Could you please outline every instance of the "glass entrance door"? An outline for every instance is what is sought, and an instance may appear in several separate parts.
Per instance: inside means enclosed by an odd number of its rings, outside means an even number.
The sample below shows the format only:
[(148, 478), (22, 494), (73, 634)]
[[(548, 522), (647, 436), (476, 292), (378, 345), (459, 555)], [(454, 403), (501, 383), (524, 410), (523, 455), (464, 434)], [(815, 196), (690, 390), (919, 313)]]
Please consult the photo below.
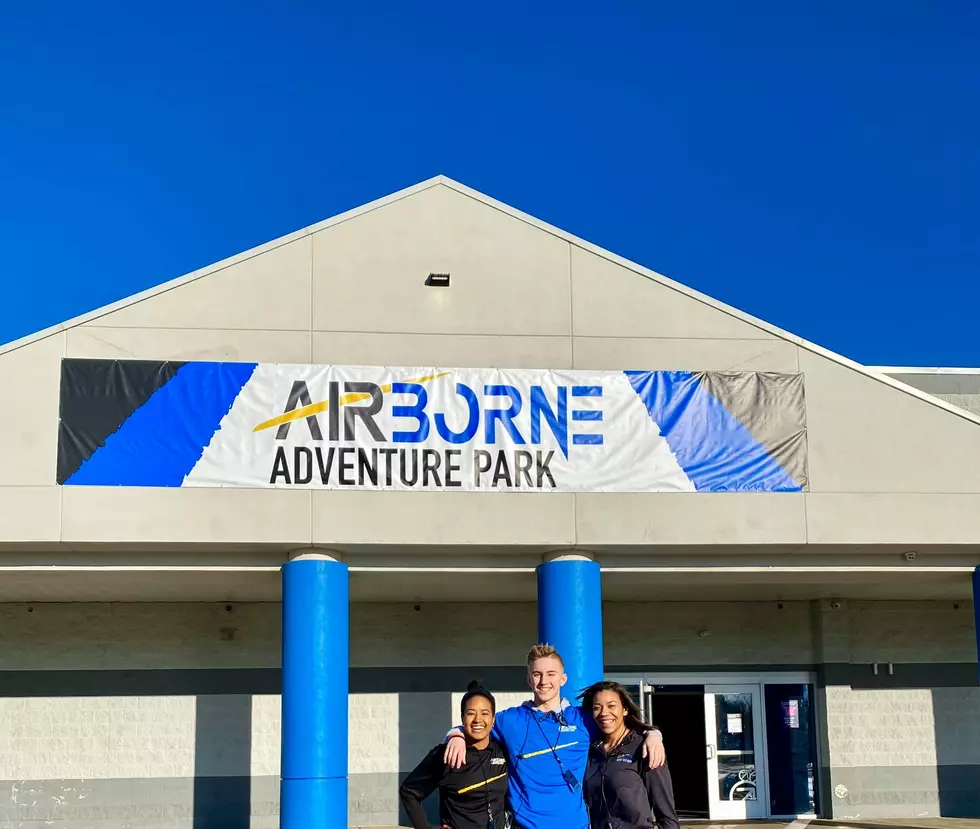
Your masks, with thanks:
[(709, 743), (706, 748), (710, 815), (712, 820), (762, 819), (768, 816), (763, 731), (761, 685), (725, 685), (705, 687), (705, 716)]

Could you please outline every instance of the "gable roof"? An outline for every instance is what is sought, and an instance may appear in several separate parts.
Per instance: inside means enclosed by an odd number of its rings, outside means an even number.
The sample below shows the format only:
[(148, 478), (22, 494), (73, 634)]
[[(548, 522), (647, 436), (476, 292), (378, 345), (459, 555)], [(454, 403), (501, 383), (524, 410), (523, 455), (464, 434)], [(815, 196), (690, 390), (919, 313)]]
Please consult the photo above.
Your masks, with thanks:
[(71, 329), (208, 276), (219, 271), (317, 232), (361, 216), (436, 186), (444, 186), (628, 270), (703, 304), (831, 361), (966, 420), (980, 424), (980, 414), (976, 414), (892, 377), (899, 371), (870, 368), (831, 351), (642, 266), (626, 259), (442, 175), (439, 175), (419, 183), (197, 270), (144, 291), (0, 346), (0, 356), (61, 332)]

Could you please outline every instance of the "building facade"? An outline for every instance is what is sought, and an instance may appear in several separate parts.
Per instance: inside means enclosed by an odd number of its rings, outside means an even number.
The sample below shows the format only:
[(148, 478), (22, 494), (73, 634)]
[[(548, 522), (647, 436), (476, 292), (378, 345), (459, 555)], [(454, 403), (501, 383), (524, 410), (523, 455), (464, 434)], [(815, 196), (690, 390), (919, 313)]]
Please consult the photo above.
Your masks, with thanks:
[[(328, 780), (292, 803), (344, 800), (350, 826), (398, 826), (398, 782), (453, 723), (465, 683), (479, 677), (507, 703), (527, 699), (523, 657), (544, 632), (569, 643), (571, 672), (585, 681), (599, 672), (627, 683), (664, 733), (681, 811), (690, 816), (736, 819), (814, 814), (837, 817), (980, 816), (980, 699), (976, 613), (980, 535), (980, 416), (910, 370), (868, 369), (713, 300), (440, 176), (0, 350), (0, 445), (0, 825), (87, 827), (277, 826), (292, 779)], [(204, 409), (212, 386), (187, 386), (134, 437), (133, 424), (162, 399), (160, 373), (188, 377), (187, 366), (325, 367), (357, 374), (400, 365), (413, 381), (446, 372), (549, 371), (573, 378), (632, 369), (762, 383), (800, 382), (801, 426), (788, 442), (760, 436), (778, 418), (762, 417), (748, 429), (792, 485), (743, 485), (745, 478), (703, 477), (671, 440), (671, 485), (595, 478), (551, 492), (343, 487), (249, 485), (249, 472), (215, 453), (217, 421), (182, 486), (157, 478), (190, 427), (178, 412)], [(313, 402), (298, 398), (276, 413), (309, 430)], [(153, 366), (150, 391), (126, 381), (137, 364)], [(616, 467), (651, 475), (645, 456), (625, 454)], [(295, 725), (311, 719), (332, 724), (327, 738)], [(328, 658), (309, 632), (332, 631)], [(225, 430), (244, 391), (218, 413)], [(772, 398), (756, 394), (753, 411), (772, 414)]]

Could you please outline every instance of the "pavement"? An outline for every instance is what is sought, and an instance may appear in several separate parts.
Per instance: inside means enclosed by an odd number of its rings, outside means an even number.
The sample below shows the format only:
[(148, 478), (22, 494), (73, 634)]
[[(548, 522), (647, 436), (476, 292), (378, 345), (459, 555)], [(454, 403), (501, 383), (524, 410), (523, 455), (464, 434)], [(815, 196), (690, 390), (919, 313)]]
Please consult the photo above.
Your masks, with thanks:
[(810, 827), (822, 829), (980, 829), (980, 818), (974, 819), (924, 817), (916, 818), (866, 820), (854, 819), (811, 819), (803, 818), (795, 821), (775, 820), (764, 821), (758, 820), (735, 822), (704, 821), (700, 820), (695, 821), (681, 820), (682, 825), (698, 829), (806, 829)]
[[(853, 827), (857, 829), (980, 829), (980, 818), (957, 818), (923, 817), (921, 818), (883, 819), (872, 821), (850, 820), (823, 820), (811, 821), (815, 825), (825, 827)], [(796, 825), (804, 822), (799, 820)]]
[(929, 817), (916, 818), (866, 820), (841, 818), (837, 819), (812, 819), (804, 818), (793, 821), (779, 820), (756, 820), (736, 822), (732, 821), (726, 822), (702, 820), (681, 820), (682, 825), (690, 826), (694, 829), (808, 829), (872, 829), (980, 829), (980, 818), (970, 819)]
[[(980, 819), (942, 818), (925, 818), (883, 819), (872, 821), (837, 819), (833, 820), (811, 819), (800, 819), (792, 822), (776, 820), (768, 821), (721, 822), (697, 820), (681, 820), (682, 825), (694, 827), (698, 829), (805, 829), (812, 826), (822, 829), (980, 829)], [(374, 827), (371, 829), (399, 829), (399, 827)], [(360, 826), (351, 829), (362, 829)]]

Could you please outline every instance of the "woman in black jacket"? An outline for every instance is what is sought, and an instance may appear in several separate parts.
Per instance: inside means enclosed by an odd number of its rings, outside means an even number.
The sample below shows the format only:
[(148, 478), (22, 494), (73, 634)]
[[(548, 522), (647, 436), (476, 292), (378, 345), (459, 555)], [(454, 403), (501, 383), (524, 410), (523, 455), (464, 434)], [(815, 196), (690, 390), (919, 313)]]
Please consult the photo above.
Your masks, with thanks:
[(639, 708), (621, 684), (603, 681), (590, 686), (582, 694), (584, 709), (591, 712), (602, 737), (591, 745), (583, 787), (592, 829), (650, 829), (654, 824), (651, 814), (656, 815), (656, 822), (660, 829), (679, 829), (669, 771), (666, 764), (654, 769), (649, 768), (642, 755), (644, 733), (648, 730)]
[(507, 763), (505, 751), (491, 736), (495, 715), (495, 698), (477, 682), (471, 682), (461, 702), (463, 733), (466, 744), (466, 762), (459, 770), (453, 769), (444, 762), (445, 742), (437, 744), (404, 781), (399, 792), (402, 803), (415, 829), (431, 829), (421, 802), (437, 789), (439, 793), (441, 829), (502, 829), (504, 822), (507, 782)]

